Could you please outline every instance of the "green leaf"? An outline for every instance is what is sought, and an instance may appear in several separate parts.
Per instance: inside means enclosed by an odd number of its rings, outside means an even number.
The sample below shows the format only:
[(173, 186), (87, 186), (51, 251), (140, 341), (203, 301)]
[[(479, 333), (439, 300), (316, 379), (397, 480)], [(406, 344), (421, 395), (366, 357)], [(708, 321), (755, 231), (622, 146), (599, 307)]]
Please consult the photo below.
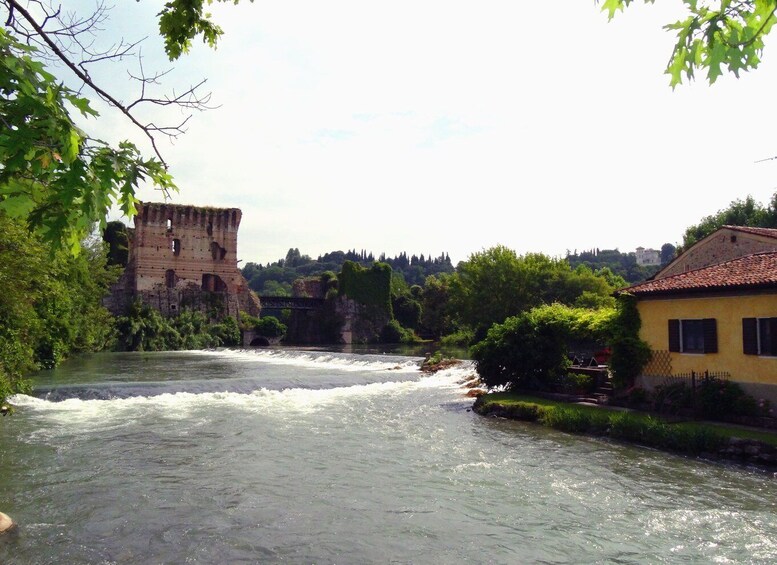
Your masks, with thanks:
[(727, 49), (719, 40), (713, 46), (710, 52), (709, 62), (707, 62), (708, 70), (707, 76), (710, 84), (714, 83), (719, 76), (722, 75), (721, 64), (726, 61)]
[(6, 212), (10, 217), (18, 219), (25, 219), (35, 207), (35, 202), (30, 199), (27, 195), (16, 195), (14, 196), (10, 196), (0, 200), (0, 209)]

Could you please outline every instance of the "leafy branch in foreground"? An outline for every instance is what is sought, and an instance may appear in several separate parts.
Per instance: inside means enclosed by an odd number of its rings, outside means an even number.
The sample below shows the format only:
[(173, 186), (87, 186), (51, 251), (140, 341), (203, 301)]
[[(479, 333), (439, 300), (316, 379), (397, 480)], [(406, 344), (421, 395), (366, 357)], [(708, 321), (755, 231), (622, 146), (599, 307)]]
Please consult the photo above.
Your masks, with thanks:
[(91, 139), (75, 125), (67, 108), (76, 108), (85, 118), (98, 116), (87, 100), (58, 82), (54, 76), (45, 70), (43, 63), (34, 59), (35, 49), (19, 42), (4, 30), (0, 29), (0, 186), (0, 208), (13, 218), (24, 220), (50, 243), (64, 244), (77, 253), (82, 239), (90, 232), (96, 221), (104, 228), (105, 216), (115, 200), (125, 214), (131, 216), (135, 211), (135, 191), (140, 182), (149, 181), (167, 193), (176, 187), (161, 161), (154, 159), (144, 160), (136, 146), (124, 141), (114, 148), (99, 140)]
[[(174, 138), (183, 133), (190, 116), (172, 124), (160, 124), (142, 115), (144, 108), (174, 106), (187, 110), (209, 109), (210, 94), (200, 95), (198, 91), (205, 81), (161, 97), (151, 91), (168, 71), (146, 73), (138, 52), (139, 72), (129, 72), (129, 78), (139, 86), (139, 95), (127, 103), (93, 79), (90, 70), (94, 64), (120, 61), (134, 54), (139, 42), (126, 42), (122, 39), (105, 48), (97, 41), (110, 8), (98, 0), (93, 11), (85, 17), (65, 11), (51, 0), (0, 0), (0, 13), (5, 28), (0, 30), (0, 211), (25, 222), (56, 247), (65, 246), (77, 254), (82, 239), (97, 222), (103, 227), (110, 207), (117, 203), (128, 218), (135, 214), (136, 191), (140, 184), (147, 182), (159, 188), (166, 197), (175, 187), (157, 143), (157, 137)], [(159, 13), (159, 28), (169, 60), (174, 60), (189, 50), (193, 38), (200, 37), (213, 48), (223, 32), (204, 11), (205, 0), (170, 0)], [(157, 157), (146, 160), (135, 145), (126, 140), (114, 147), (81, 131), (75, 124), (69, 112), (76, 110), (86, 117), (97, 117), (97, 113), (81, 93), (88, 89), (119, 112), (146, 137)], [(73, 89), (66, 87), (44, 68), (42, 61), (60, 63), (75, 79)]]
[[(673, 88), (682, 82), (684, 74), (688, 80), (693, 79), (695, 70), (706, 70), (708, 82), (712, 85), (723, 72), (723, 67), (738, 77), (740, 72), (758, 68), (764, 46), (764, 37), (769, 34), (776, 20), (777, 0), (719, 0), (715, 2), (702, 2), (698, 0), (683, 0), (688, 16), (664, 27), (667, 31), (675, 31), (677, 39), (666, 70), (671, 78), (670, 83)], [(602, 0), (602, 11), (607, 12), (610, 19), (619, 11), (630, 5), (635, 0)], [(645, 3), (654, 3), (654, 0), (644, 0)]]

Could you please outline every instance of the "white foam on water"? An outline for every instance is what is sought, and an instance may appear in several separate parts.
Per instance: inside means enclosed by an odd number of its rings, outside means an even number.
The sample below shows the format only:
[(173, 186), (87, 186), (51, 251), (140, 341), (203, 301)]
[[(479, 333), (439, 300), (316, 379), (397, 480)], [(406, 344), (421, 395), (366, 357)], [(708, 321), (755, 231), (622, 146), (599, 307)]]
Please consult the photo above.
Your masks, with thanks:
[(405, 373), (412, 373), (420, 371), (420, 359), (403, 357), (388, 358), (378, 355), (351, 355), (327, 352), (271, 349), (220, 349), (218, 350), (203, 350), (190, 352), (197, 355), (227, 357), (231, 359), (278, 365), (283, 365), (314, 369), (332, 369), (347, 372), (378, 371), (390, 370)]
[[(647, 513), (645, 520), (645, 535), (661, 538), (677, 536), (677, 532), (695, 531), (700, 533), (700, 537), (693, 544), (684, 539), (671, 548), (672, 553), (682, 554), (686, 551), (702, 548), (713, 552), (717, 548), (734, 548), (741, 544), (743, 539), (749, 540), (743, 549), (749, 557), (757, 562), (773, 562), (777, 557), (777, 541), (772, 536), (763, 534), (765, 530), (774, 529), (775, 525), (770, 515), (767, 520), (772, 524), (761, 523), (762, 514), (745, 511), (724, 509), (697, 509), (683, 508), (677, 509), (655, 510)], [(724, 556), (716, 556), (713, 562), (726, 563), (731, 561)], [(738, 524), (737, 528), (732, 528), (731, 524)]]
[(27, 412), (55, 424), (65, 424), (79, 427), (81, 431), (100, 429), (108, 422), (118, 425), (152, 414), (157, 418), (172, 420), (184, 420), (204, 411), (225, 408), (271, 414), (309, 413), (356, 399), (380, 396), (400, 395), (428, 389), (458, 389), (463, 376), (472, 368), (465, 366), (446, 370), (427, 376), (421, 376), (416, 380), (390, 381), (322, 389), (294, 388), (275, 390), (263, 388), (247, 393), (227, 391), (193, 393), (189, 392), (164, 393), (157, 395), (110, 399), (87, 399), (71, 398), (56, 402), (25, 395), (15, 395), (8, 400), (21, 411)]

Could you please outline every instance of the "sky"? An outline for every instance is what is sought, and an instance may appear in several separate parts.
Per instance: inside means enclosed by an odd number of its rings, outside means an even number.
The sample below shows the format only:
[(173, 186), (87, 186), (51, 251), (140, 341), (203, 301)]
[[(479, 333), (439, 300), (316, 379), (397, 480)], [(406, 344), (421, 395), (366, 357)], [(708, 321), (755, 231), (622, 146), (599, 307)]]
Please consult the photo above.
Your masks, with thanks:
[[(760, 68), (739, 78), (725, 76), (711, 86), (703, 79), (671, 89), (664, 70), (675, 40), (662, 27), (682, 14), (679, 0), (648, 6), (636, 4), (610, 22), (593, 0), (541, 2), (439, 0), (378, 2), (374, 0), (263, 0), (211, 6), (214, 20), (226, 31), (216, 51), (196, 42), (191, 52), (172, 65), (165, 59), (155, 26), (161, 1), (118, 2), (99, 40), (148, 36), (142, 47), (145, 70), (173, 68), (164, 85), (179, 91), (205, 77), (215, 109), (192, 116), (185, 136), (159, 144), (180, 189), (171, 203), (241, 208), (238, 259), (262, 263), (278, 260), (292, 247), (313, 257), (335, 250), (363, 249), (378, 255), (449, 253), (454, 264), (498, 243), (522, 253), (541, 252), (554, 256), (595, 248), (628, 250), (681, 242), (685, 228), (748, 195), (765, 204), (777, 190), (777, 161), (755, 162), (777, 154), (773, 100), (777, 78), (777, 52), (766, 48)], [(100, 105), (101, 117), (84, 125), (107, 140), (130, 138), (145, 148), (142, 137), (120, 114)], [(130, 100), (133, 88), (122, 69), (95, 71), (95, 78)], [(153, 119), (170, 123), (180, 118), (179, 110), (166, 108)], [(160, 201), (161, 194), (145, 186), (138, 194), (143, 201)]]

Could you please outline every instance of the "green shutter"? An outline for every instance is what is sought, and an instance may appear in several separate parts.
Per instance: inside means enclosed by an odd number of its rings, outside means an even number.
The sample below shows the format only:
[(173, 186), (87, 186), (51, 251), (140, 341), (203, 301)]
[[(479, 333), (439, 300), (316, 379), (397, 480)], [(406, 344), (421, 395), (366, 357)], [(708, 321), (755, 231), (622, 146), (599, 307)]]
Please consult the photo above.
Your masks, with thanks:
[(669, 348), (669, 351), (674, 352), (680, 352), (680, 324), (679, 320), (675, 319), (670, 319), (668, 322)]
[(716, 319), (712, 318), (713, 319), (703, 319), (703, 326), (704, 348), (705, 353), (718, 353), (717, 334)]
[(757, 318), (743, 318), (742, 321), (743, 345), (743, 353), (746, 355), (758, 355), (757, 323)]

